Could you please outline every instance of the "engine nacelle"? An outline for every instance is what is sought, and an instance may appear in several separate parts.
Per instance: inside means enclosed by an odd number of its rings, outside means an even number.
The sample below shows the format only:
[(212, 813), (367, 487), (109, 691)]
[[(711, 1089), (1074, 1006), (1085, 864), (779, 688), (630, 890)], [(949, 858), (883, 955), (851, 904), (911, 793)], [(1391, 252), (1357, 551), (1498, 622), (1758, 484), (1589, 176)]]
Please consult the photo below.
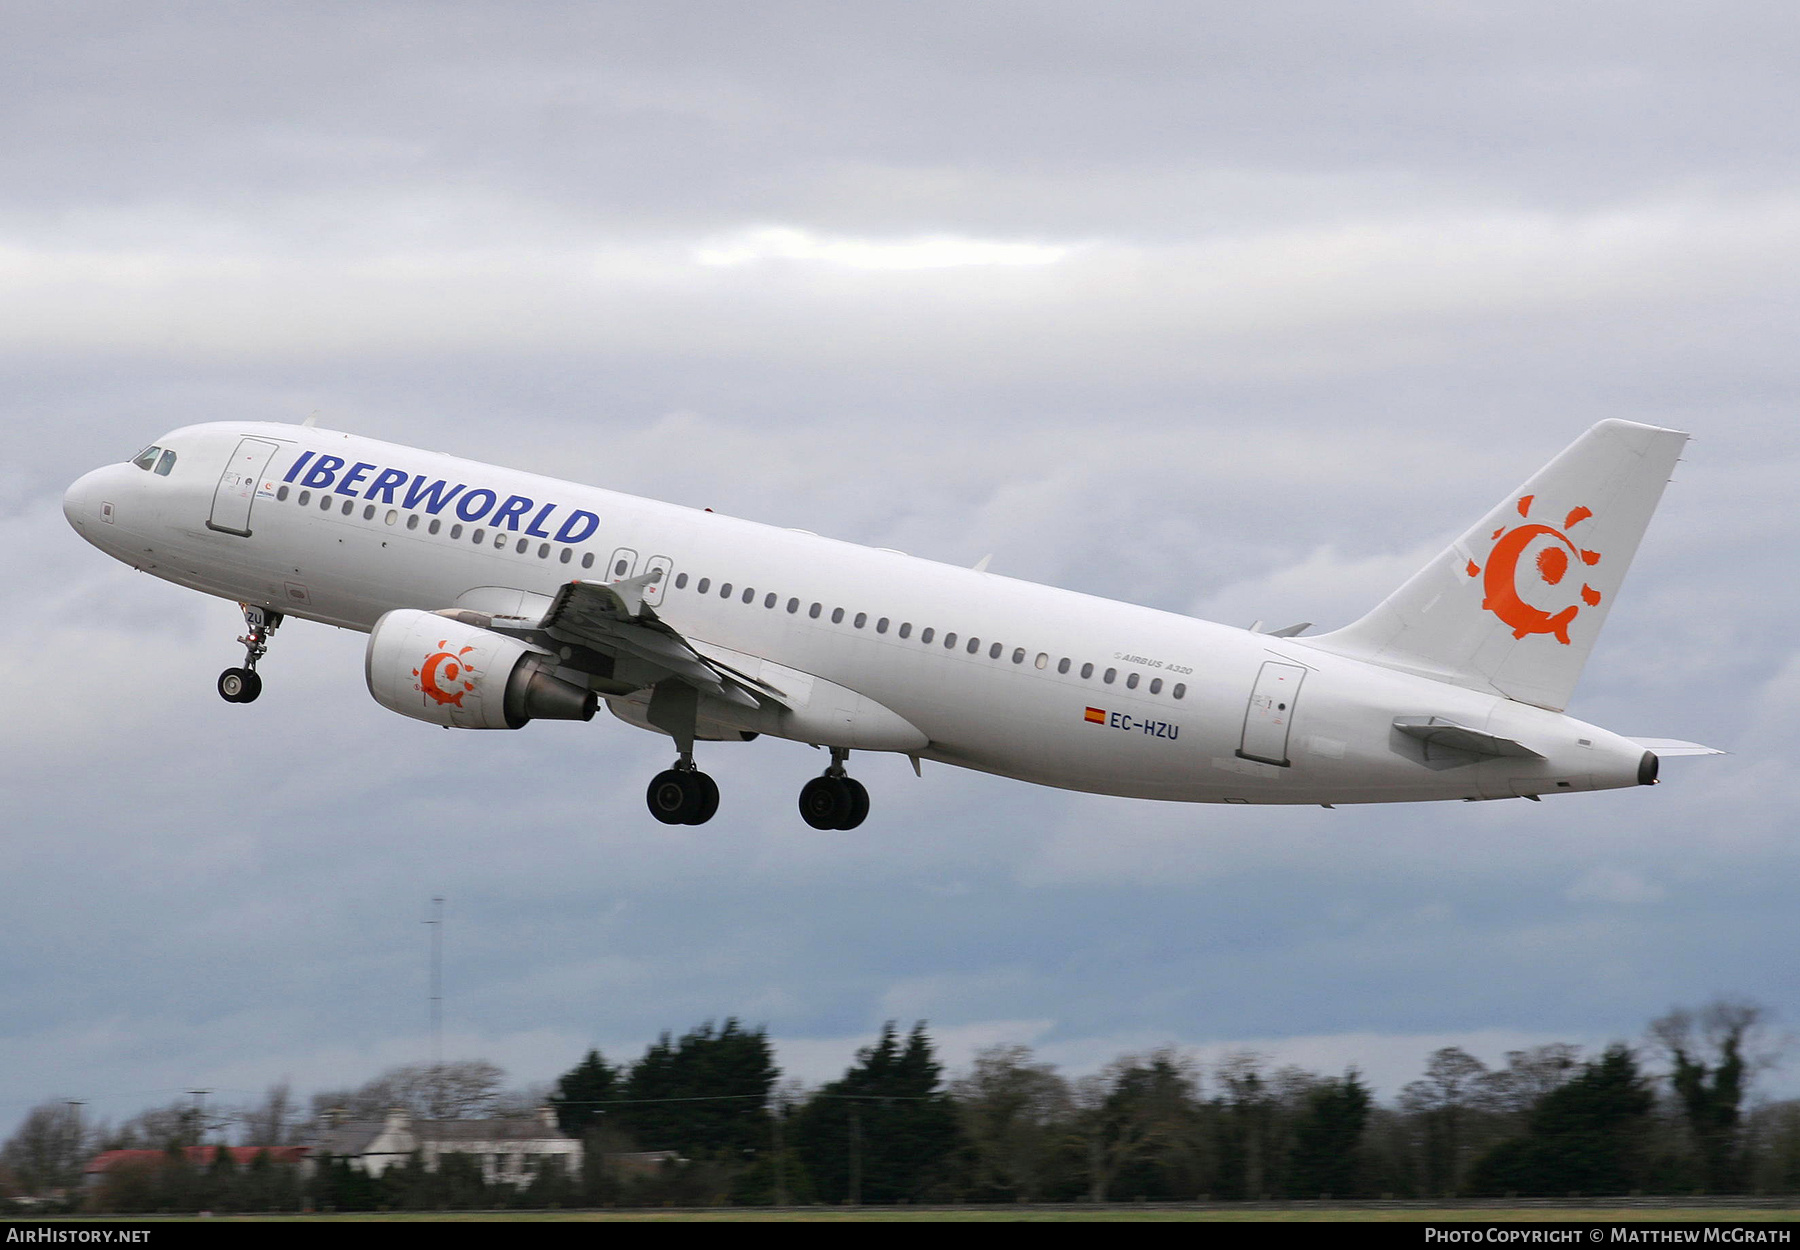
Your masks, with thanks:
[(369, 692), (383, 707), (409, 717), (441, 726), (476, 729), (518, 729), (533, 719), (590, 720), (598, 707), (596, 694), (555, 676), (555, 659), (508, 636), (430, 612), (402, 609), (383, 614), (372, 630), (364, 659)]

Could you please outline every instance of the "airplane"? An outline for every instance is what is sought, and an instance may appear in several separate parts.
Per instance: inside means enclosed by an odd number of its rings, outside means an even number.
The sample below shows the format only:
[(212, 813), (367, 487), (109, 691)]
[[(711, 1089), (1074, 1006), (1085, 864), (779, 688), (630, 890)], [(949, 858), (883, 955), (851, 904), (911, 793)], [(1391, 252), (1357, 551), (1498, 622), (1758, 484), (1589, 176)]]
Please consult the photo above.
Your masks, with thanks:
[(366, 632), (365, 683), (381, 706), (431, 726), (516, 730), (535, 720), (591, 720), (601, 702), (622, 721), (672, 737), (678, 758), (648, 784), (646, 806), (664, 824), (705, 824), (719, 808), (719, 786), (695, 764), (695, 744), (782, 737), (829, 750), (829, 765), (799, 790), (800, 815), (815, 830), (853, 830), (869, 815), (868, 790), (846, 771), (851, 751), (887, 752), (1048, 786), (1147, 799), (1235, 804), (1334, 804), (1523, 798), (1657, 783), (1660, 758), (1721, 753), (1693, 742), (1621, 736), (1563, 712), (1688, 435), (1615, 419), (1596, 424), (1363, 618), (1334, 631), (1241, 629), (939, 562), (304, 425), (228, 421), (178, 428), (127, 461), (90, 471), (65, 492), (64, 514), (83, 539), (131, 567), (243, 607), (245, 660), (217, 680), (226, 702), (254, 702), (270, 637), (289, 616)]

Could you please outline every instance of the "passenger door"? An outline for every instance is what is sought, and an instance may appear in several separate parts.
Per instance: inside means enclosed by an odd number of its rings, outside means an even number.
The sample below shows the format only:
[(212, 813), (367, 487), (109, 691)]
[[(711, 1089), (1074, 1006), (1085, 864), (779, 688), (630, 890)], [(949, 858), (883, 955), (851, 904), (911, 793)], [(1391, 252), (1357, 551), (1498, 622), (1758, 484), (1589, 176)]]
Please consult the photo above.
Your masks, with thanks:
[(216, 488), (207, 525), (208, 529), (249, 538), (251, 509), (265, 469), (278, 447), (277, 443), (255, 438), (243, 438), (226, 464)]

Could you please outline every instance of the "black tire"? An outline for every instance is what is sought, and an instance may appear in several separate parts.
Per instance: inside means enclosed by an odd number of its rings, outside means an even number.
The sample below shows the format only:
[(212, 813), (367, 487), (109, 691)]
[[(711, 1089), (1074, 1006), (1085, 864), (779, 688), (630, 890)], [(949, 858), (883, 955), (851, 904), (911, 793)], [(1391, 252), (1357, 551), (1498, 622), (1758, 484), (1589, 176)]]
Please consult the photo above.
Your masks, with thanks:
[(262, 684), (260, 678), (254, 671), (244, 668), (230, 668), (221, 673), (217, 683), (219, 693), (225, 701), (233, 703), (251, 703), (261, 694)]
[(847, 777), (842, 780), (847, 791), (850, 802), (846, 815), (836, 828), (846, 831), (857, 828), (868, 816), (871, 805), (870, 798), (866, 789), (859, 781)]
[(716, 783), (709, 775), (699, 772), (686, 774), (700, 791), (699, 801), (694, 813), (686, 823), (697, 826), (707, 823), (716, 813), (720, 799), (720, 792)]
[(808, 825), (818, 830), (836, 830), (851, 811), (851, 793), (843, 780), (827, 776), (812, 778), (802, 789), (799, 798), (799, 811)]
[(670, 769), (658, 774), (651, 781), (646, 792), (646, 801), (651, 814), (662, 823), (671, 825), (692, 823), (691, 818), (699, 807), (700, 789), (688, 781), (692, 774)]

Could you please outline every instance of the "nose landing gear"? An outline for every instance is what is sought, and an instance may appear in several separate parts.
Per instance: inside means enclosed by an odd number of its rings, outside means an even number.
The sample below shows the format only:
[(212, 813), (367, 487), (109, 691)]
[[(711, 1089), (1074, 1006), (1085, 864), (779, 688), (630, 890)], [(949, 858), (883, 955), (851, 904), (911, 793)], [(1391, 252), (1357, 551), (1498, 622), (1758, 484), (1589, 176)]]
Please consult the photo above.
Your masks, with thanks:
[(248, 633), (236, 639), (247, 649), (243, 667), (230, 668), (221, 673), (217, 685), (220, 696), (228, 702), (245, 704), (253, 701), (261, 694), (262, 682), (255, 670), (257, 662), (267, 653), (267, 640), (284, 619), (281, 613), (250, 605), (242, 605)]
[(808, 825), (819, 830), (852, 830), (864, 822), (870, 810), (870, 799), (865, 787), (845, 772), (848, 749), (831, 748), (832, 762), (824, 774), (811, 780), (802, 788), (799, 798), (799, 811)]

